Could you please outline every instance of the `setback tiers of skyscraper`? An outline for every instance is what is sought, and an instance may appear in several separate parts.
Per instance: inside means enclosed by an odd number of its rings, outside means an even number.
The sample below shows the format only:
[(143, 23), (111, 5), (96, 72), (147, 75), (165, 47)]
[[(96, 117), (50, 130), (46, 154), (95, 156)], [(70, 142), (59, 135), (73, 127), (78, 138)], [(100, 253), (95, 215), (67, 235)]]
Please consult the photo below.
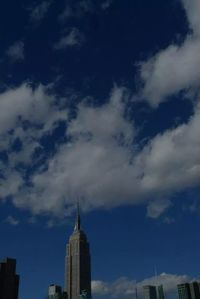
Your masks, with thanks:
[(89, 244), (86, 235), (82, 229), (81, 226), (79, 207), (77, 207), (77, 215), (74, 230), (72, 234), (69, 239), (69, 243), (68, 243), (66, 248), (65, 271), (65, 291), (67, 291), (68, 299), (80, 299), (80, 295), (82, 295), (82, 298), (91, 299), (91, 264)]

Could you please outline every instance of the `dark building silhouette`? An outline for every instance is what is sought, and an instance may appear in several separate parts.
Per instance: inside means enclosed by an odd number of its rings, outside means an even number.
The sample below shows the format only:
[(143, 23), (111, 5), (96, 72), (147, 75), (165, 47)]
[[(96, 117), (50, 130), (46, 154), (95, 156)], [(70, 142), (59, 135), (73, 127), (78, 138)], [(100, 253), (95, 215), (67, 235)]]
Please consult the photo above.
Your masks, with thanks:
[(194, 281), (195, 282), (189, 283), (180, 284), (176, 287), (178, 288), (179, 299), (200, 299), (200, 286), (198, 282)]
[(156, 286), (150, 285), (145, 285), (147, 286), (143, 286), (143, 289), (144, 299), (164, 299), (164, 294), (163, 285)]
[(198, 282), (193, 282), (191, 283), (190, 284), (190, 291), (191, 299), (200, 299), (200, 287)]
[(143, 289), (144, 299), (157, 299), (157, 291), (156, 286), (148, 285), (144, 286), (143, 285)]
[(5, 260), (0, 263), (0, 298), (3, 299), (18, 299), (19, 279), (19, 275), (16, 274), (16, 261), (15, 259), (7, 258)]
[(181, 284), (177, 285), (178, 291), (179, 299), (191, 299), (190, 286), (190, 284), (188, 283), (183, 283), (185, 284)]
[(91, 299), (91, 270), (90, 253), (89, 244), (87, 240), (86, 234), (84, 232), (81, 228), (80, 215), (79, 211), (79, 207), (77, 207), (77, 216), (73, 233), (72, 234), (69, 239), (69, 243), (67, 245), (66, 249), (65, 272), (65, 290), (67, 293), (69, 299), (79, 299), (81, 295), (87, 299)]
[(157, 288), (157, 298), (160, 299), (164, 299), (165, 298), (164, 295), (163, 285), (159, 285)]

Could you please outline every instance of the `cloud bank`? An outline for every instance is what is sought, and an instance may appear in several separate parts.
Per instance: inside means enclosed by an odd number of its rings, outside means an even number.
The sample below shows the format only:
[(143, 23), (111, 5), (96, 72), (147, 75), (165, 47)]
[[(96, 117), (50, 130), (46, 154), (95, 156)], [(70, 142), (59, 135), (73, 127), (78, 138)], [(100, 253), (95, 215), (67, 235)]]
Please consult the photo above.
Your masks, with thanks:
[[(88, 211), (92, 209), (102, 208), (106, 209), (123, 205), (147, 205), (147, 216), (156, 218), (169, 209), (172, 204), (172, 195), (190, 188), (199, 187), (200, 177), (200, 105), (198, 99), (195, 104), (193, 113), (188, 121), (167, 130), (153, 137), (141, 148), (136, 140), (138, 129), (134, 123), (127, 115), (127, 103), (130, 103), (130, 92), (124, 87), (114, 86), (105, 104), (98, 106), (93, 106), (82, 99), (74, 116), (69, 118), (70, 108), (66, 108), (67, 99), (59, 99), (42, 84), (34, 88), (26, 83), (21, 86), (6, 90), (0, 94), (0, 142), (2, 159), (0, 161), (0, 199), (5, 200), (11, 200), (16, 207), (30, 210), (34, 215), (45, 214), (63, 217), (71, 212), (78, 197), (84, 210)], [(155, 107), (164, 101), (170, 95), (186, 89), (191, 89), (198, 92), (200, 75), (198, 66), (199, 60), (199, 27), (200, 23), (196, 13), (199, 9), (199, 2), (195, 0), (189, 1), (184, 0), (183, 4), (186, 11), (191, 30), (182, 45), (172, 45), (141, 64), (141, 75), (143, 79), (144, 87), (142, 93), (150, 104)], [(62, 122), (66, 126), (63, 141), (55, 145), (54, 151), (49, 154), (45, 153), (43, 139), (52, 135)], [(72, 35), (62, 46), (73, 45), (74, 40)]]
[(175, 293), (177, 288), (177, 284), (185, 283), (186, 282), (191, 281), (191, 278), (186, 275), (180, 275), (163, 273), (158, 276), (145, 279), (142, 281), (136, 283), (136, 280), (131, 280), (125, 277), (120, 278), (115, 281), (110, 283), (99, 280), (92, 281), (92, 291), (94, 295), (101, 296), (110, 296), (116, 298), (133, 298), (136, 294), (136, 289), (139, 296), (143, 296), (143, 286), (148, 285), (163, 285), (164, 290), (165, 294), (170, 294)]
[[(18, 88), (7, 91), (0, 95), (1, 147), (6, 151), (7, 159), (0, 164), (2, 173), (0, 191), (1, 198), (12, 197), (13, 202), (17, 207), (29, 209), (33, 214), (47, 213), (52, 215), (63, 216), (71, 211), (77, 198), (81, 198), (83, 210), (89, 210), (99, 208), (110, 208), (130, 204), (134, 205), (147, 204), (147, 216), (157, 218), (171, 205), (170, 198), (171, 193), (182, 191), (199, 185), (200, 177), (200, 107), (196, 106), (195, 111), (189, 121), (154, 137), (140, 150), (135, 142), (137, 131), (133, 123), (125, 116), (126, 104), (129, 94), (126, 89), (115, 86), (110, 95), (108, 102), (101, 106), (93, 107), (83, 102), (79, 104), (76, 117), (68, 120), (68, 111), (61, 106), (55, 104), (56, 100), (55, 96), (49, 94), (42, 85), (34, 89), (25, 84)], [(53, 156), (45, 157), (38, 170), (30, 172), (28, 185), (24, 174), (18, 166), (32, 167), (38, 160), (36, 153), (42, 148), (41, 138), (49, 134), (56, 128), (60, 121), (67, 123), (66, 137), (68, 141), (58, 145)], [(12, 145), (17, 139), (20, 144), (18, 150), (12, 150)]]

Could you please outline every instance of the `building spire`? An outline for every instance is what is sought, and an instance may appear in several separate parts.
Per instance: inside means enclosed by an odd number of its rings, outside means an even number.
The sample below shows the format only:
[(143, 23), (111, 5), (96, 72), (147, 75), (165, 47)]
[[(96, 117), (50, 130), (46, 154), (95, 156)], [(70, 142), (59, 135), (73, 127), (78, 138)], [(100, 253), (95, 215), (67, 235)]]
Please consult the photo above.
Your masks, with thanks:
[(80, 217), (80, 212), (79, 201), (77, 201), (77, 211), (76, 220), (75, 224), (74, 231), (80, 231), (81, 224)]

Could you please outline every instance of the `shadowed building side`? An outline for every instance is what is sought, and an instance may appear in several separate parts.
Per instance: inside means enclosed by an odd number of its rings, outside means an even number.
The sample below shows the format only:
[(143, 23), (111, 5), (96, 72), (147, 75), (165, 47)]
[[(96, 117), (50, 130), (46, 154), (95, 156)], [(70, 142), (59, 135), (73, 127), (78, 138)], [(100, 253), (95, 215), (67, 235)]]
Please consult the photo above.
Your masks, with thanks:
[(149, 285), (145, 285), (144, 287), (143, 285), (143, 291), (144, 299), (157, 299), (157, 291), (156, 286)]
[(195, 281), (195, 282), (190, 283), (190, 289), (191, 299), (200, 299), (200, 287), (199, 283)]
[(77, 216), (73, 233), (72, 234), (69, 239), (69, 243), (67, 245), (66, 249), (65, 272), (65, 291), (67, 291), (68, 299), (79, 299), (81, 294), (85, 294), (86, 298), (89, 299), (91, 298), (91, 267), (90, 250), (86, 235), (81, 228), (79, 209), (78, 207), (77, 212)]
[(19, 279), (19, 275), (16, 274), (16, 261), (15, 259), (7, 258), (5, 260), (0, 263), (0, 298), (3, 299), (18, 299)]
[(188, 283), (183, 283), (185, 284), (181, 284), (177, 285), (178, 291), (179, 299), (191, 299), (190, 286), (190, 284)]
[(157, 285), (157, 298), (160, 299), (165, 299), (163, 287), (163, 285), (159, 285), (158, 287)]
[(200, 286), (198, 282), (194, 281), (195, 282), (189, 283), (180, 284), (177, 286), (178, 290), (179, 299), (200, 299)]

